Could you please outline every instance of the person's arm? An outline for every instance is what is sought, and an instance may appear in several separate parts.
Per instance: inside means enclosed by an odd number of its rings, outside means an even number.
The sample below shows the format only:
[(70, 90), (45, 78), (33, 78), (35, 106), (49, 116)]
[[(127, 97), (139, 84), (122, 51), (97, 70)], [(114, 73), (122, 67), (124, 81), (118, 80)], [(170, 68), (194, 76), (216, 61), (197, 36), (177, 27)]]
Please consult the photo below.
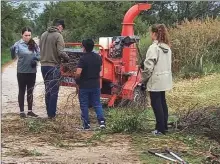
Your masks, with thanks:
[(16, 59), (15, 48), (13, 44), (10, 48), (11, 58), (13, 60), (15, 60)]
[(100, 73), (102, 70), (102, 57), (100, 55)]
[(81, 74), (82, 70), (82, 68), (77, 68), (75, 75), (75, 78), (79, 78)]
[(84, 66), (84, 58), (83, 55), (80, 59), (78, 64), (77, 67), (75, 74), (75, 78), (77, 79), (81, 76), (82, 70)]
[(64, 50), (65, 46), (64, 40), (62, 35), (59, 35), (58, 39), (57, 40), (57, 48), (58, 56), (59, 56), (65, 60), (65, 61), (69, 61), (69, 56), (65, 53), (67, 52), (62, 51)]
[(33, 60), (39, 61), (40, 59), (40, 49), (38, 45), (36, 43), (35, 47), (36, 45), (35, 49), (36, 47), (35, 57), (34, 55)]
[(37, 52), (36, 56), (39, 62), (40, 59), (40, 49), (38, 45), (36, 45), (37, 47)]
[(149, 47), (148, 52), (147, 50), (146, 58), (144, 62), (144, 70), (142, 72), (142, 82), (140, 83), (146, 84), (148, 80), (151, 76), (154, 69), (155, 65), (157, 62), (158, 55), (157, 48), (155, 47)]
[(18, 58), (19, 48), (19, 41), (17, 41), (10, 49), (11, 51), (12, 59), (15, 60)]

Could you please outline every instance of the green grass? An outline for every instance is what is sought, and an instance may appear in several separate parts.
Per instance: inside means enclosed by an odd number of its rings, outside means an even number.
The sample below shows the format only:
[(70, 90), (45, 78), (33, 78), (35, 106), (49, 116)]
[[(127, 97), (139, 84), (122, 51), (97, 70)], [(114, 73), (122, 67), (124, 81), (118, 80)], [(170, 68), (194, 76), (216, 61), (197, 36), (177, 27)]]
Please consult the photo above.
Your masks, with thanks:
[(159, 163), (165, 163), (165, 160), (155, 156), (148, 153), (148, 150), (156, 150), (156, 152), (160, 153), (166, 149), (164, 148), (168, 148), (179, 155), (182, 158), (189, 163), (198, 164), (203, 163), (206, 158), (208, 154), (210, 147), (214, 147), (218, 149), (218, 153), (220, 151), (220, 147), (219, 147), (218, 143), (215, 142), (206, 138), (200, 136), (196, 136), (192, 134), (172, 133), (165, 136), (155, 137), (151, 135), (148, 133), (144, 133), (142, 134), (133, 134), (133, 145), (139, 153), (140, 158), (143, 163), (150, 163), (154, 164)]
[[(161, 163), (165, 163), (165, 160), (157, 157), (148, 153), (148, 149), (154, 149), (165, 150), (165, 148), (169, 148), (174, 152), (179, 154), (182, 158), (190, 163), (197, 164), (201, 164), (206, 158), (209, 153), (210, 147), (214, 147), (219, 154), (220, 152), (220, 145), (214, 140), (208, 139), (207, 137), (199, 135), (185, 133), (176, 131), (173, 129), (165, 136), (160, 136), (158, 137), (154, 136), (150, 133), (154, 128), (155, 124), (154, 119), (154, 114), (151, 108), (143, 111), (133, 111), (133, 116), (130, 116), (132, 112), (127, 109), (120, 109), (122, 110), (114, 109), (110, 110), (107, 114), (107, 131), (108, 135), (115, 133), (130, 134), (132, 138), (132, 146), (138, 154), (142, 163), (150, 163), (154, 164)], [(169, 122), (175, 121), (177, 116), (170, 114), (169, 118)], [(134, 121), (134, 117), (135, 118), (139, 117), (139, 121)], [(102, 136), (103, 134), (98, 133)]]
[[(165, 136), (155, 137), (150, 133), (154, 128), (155, 124), (154, 119), (155, 119), (154, 114), (151, 108), (146, 110), (130, 109), (112, 109), (107, 112), (107, 131), (110, 133), (129, 133), (132, 137), (132, 144), (135, 149), (138, 153), (142, 163), (150, 163), (154, 164), (161, 163), (165, 163), (165, 160), (157, 157), (148, 153), (148, 149), (159, 149), (163, 150), (166, 148), (168, 148), (179, 154), (181, 157), (190, 163), (197, 164), (203, 163), (208, 155), (210, 155), (210, 148), (215, 149), (215, 153), (220, 154), (220, 145), (215, 140), (209, 139), (203, 135), (189, 134), (184, 132), (180, 132), (172, 130)], [(169, 116), (169, 122), (178, 120), (176, 115), (177, 111), (182, 110), (186, 111), (191, 108), (197, 104), (196, 108), (214, 106), (216, 107), (220, 105), (220, 94), (219, 90), (220, 78), (220, 74), (211, 74), (213, 75), (204, 76), (200, 78), (192, 79), (175, 79), (174, 86), (173, 90), (167, 93), (167, 101), (169, 108), (170, 113)]]
[[(184, 150), (184, 153), (180, 153), (183, 158), (187, 161), (194, 164), (198, 163), (203, 163), (209, 152), (210, 147), (215, 147), (220, 155), (220, 145), (215, 141), (199, 135), (191, 134), (179, 133), (175, 132), (163, 137), (152, 137), (149, 133), (137, 134), (133, 135), (133, 144), (137, 151), (138, 150), (141, 160), (145, 163), (163, 163), (164, 160), (144, 152), (151, 148), (163, 148), (167, 147), (171, 148), (177, 152), (180, 150)], [(220, 78), (220, 74), (213, 74), (208, 76), (191, 80), (185, 80), (179, 79), (175, 81), (173, 90), (167, 94), (168, 104), (171, 113), (176, 112), (181, 109), (186, 110), (197, 104), (196, 108), (202, 107), (215, 106), (220, 106), (220, 94), (219, 90)], [(150, 114), (147, 115), (152, 117), (152, 114), (149, 110)], [(171, 117), (170, 120), (175, 119), (175, 117)], [(153, 128), (153, 126), (149, 125), (149, 128)]]
[(11, 61), (11, 57), (9, 47), (8, 49), (2, 50), (1, 55), (1, 66), (2, 66), (8, 62)]

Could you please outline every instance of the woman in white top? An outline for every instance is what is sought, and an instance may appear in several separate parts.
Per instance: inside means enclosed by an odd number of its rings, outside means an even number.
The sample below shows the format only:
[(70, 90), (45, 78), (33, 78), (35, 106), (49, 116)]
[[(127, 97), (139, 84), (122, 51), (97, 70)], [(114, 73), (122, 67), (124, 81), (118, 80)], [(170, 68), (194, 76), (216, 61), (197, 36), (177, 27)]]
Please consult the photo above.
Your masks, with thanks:
[(144, 62), (144, 70), (142, 70), (142, 84), (146, 84), (147, 90), (149, 91), (151, 100), (151, 105), (154, 111), (154, 112), (156, 119), (156, 127), (154, 131), (153, 130), (153, 134), (157, 135), (164, 134), (168, 129), (167, 123), (168, 121), (168, 108), (166, 103), (165, 92), (172, 89), (172, 73), (171, 69), (172, 53), (170, 47), (170, 43), (168, 37), (168, 32), (166, 26), (163, 24), (156, 24), (158, 25), (153, 25), (150, 30), (151, 38), (153, 42), (153, 43), (149, 48), (147, 52), (145, 61)]

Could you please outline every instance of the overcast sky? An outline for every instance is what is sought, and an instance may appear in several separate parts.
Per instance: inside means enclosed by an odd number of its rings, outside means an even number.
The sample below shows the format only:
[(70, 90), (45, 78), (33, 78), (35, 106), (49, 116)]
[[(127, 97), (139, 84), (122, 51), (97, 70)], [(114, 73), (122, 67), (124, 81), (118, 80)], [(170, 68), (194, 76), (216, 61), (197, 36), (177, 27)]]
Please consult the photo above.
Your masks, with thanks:
[(39, 1), (37, 2), (41, 5), (40, 6), (37, 10), (36, 12), (39, 14), (43, 12), (44, 6), (44, 5), (49, 3), (51, 1)]
[[(50, 1), (31, 1), (31, 4), (33, 2), (34, 3), (38, 3), (39, 5), (39, 7), (36, 11), (36, 13), (40, 14), (41, 13), (42, 13), (44, 9), (44, 5), (50, 3)], [(15, 0), (17, 1), (12, 1), (12, 5), (16, 7), (17, 6), (21, 3), (30, 3), (30, 1), (23, 1)]]

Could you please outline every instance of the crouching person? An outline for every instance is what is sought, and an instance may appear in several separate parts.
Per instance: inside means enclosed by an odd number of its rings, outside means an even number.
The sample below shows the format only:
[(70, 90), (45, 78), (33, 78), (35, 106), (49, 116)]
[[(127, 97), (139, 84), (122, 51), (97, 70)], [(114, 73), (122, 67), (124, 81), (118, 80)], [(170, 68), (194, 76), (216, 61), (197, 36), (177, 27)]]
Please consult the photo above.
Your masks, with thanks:
[(155, 129), (152, 133), (155, 135), (165, 134), (165, 133), (168, 129), (168, 124), (167, 126), (168, 118), (168, 109), (165, 96), (165, 91), (172, 89), (172, 82), (171, 61), (172, 57), (170, 56), (172, 55), (168, 38), (168, 34), (165, 25), (161, 24), (157, 25), (153, 25), (151, 28), (150, 32), (153, 43), (149, 48), (147, 52), (145, 61), (144, 62), (144, 70), (142, 71), (143, 81), (142, 79), (142, 84), (146, 84), (147, 89), (150, 93), (151, 103), (156, 119), (156, 125)]
[(83, 124), (83, 129), (90, 129), (89, 113), (88, 108), (90, 104), (92, 105), (95, 110), (100, 128), (105, 128), (105, 120), (102, 105), (100, 101), (101, 92), (100, 87), (100, 73), (102, 64), (102, 60), (100, 55), (93, 52), (92, 51), (94, 47), (94, 43), (92, 39), (82, 40), (82, 48), (85, 53), (80, 59), (77, 68), (75, 75), (77, 83), (79, 86), (79, 99), (81, 111), (81, 117)]

